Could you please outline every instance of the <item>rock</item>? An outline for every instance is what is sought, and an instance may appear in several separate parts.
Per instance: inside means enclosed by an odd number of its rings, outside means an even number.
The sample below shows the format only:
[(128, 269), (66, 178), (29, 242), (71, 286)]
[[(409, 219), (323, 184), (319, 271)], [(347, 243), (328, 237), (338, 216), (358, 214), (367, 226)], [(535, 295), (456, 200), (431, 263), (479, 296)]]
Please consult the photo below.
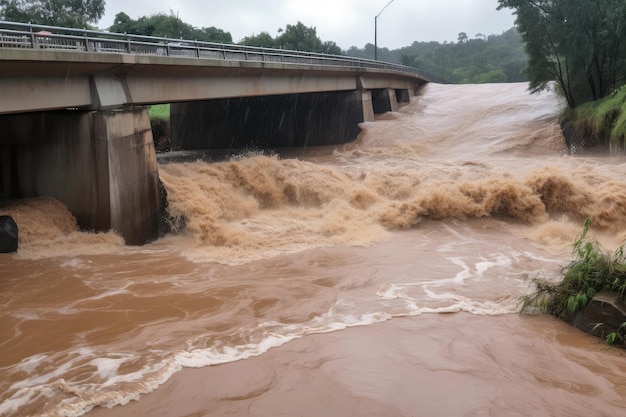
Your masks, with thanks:
[(16, 252), (18, 248), (18, 228), (15, 222), (12, 217), (5, 215), (0, 215), (0, 253), (5, 253)]
[(573, 324), (580, 329), (603, 339), (609, 334), (618, 330), (623, 323), (626, 322), (626, 305), (621, 301), (619, 293), (607, 292), (603, 292), (597, 294), (588, 305), (584, 311), (575, 317)]
[(572, 120), (562, 120), (560, 125), (568, 150), (569, 154), (601, 154), (609, 152), (610, 148), (610, 132), (602, 131), (595, 131), (591, 129), (583, 124), (583, 127), (576, 128)]

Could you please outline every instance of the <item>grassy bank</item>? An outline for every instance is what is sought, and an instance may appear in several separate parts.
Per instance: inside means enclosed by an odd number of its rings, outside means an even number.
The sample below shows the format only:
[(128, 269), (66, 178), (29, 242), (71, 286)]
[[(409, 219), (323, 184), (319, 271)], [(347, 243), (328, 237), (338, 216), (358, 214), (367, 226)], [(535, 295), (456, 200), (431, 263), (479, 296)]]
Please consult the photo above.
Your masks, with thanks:
[(574, 129), (574, 135), (584, 141), (592, 141), (591, 145), (601, 145), (608, 146), (612, 151), (626, 150), (626, 84), (619, 89), (614, 91), (613, 94), (603, 99), (592, 102), (585, 103), (572, 110), (567, 110), (563, 119), (571, 121)]
[(149, 111), (149, 115), (151, 120), (160, 120), (169, 121), (170, 117), (170, 104), (159, 104), (150, 106)]
[(159, 104), (150, 106), (149, 110), (149, 114), (155, 145), (156, 152), (164, 152), (170, 150), (170, 104)]
[[(626, 259), (623, 246), (619, 248), (612, 254), (606, 253), (596, 241), (591, 241), (586, 237), (590, 223), (587, 219), (580, 237), (573, 245), (574, 260), (562, 270), (563, 278), (561, 282), (556, 283), (550, 282), (542, 277), (537, 276), (530, 278), (535, 291), (522, 299), (521, 313), (541, 311), (549, 313), (569, 323), (572, 322), (577, 313), (583, 311), (598, 293), (606, 291), (618, 294), (623, 302), (626, 295)], [(626, 322), (621, 327), (608, 334), (605, 340), (610, 344), (618, 342), (624, 343), (626, 336)]]

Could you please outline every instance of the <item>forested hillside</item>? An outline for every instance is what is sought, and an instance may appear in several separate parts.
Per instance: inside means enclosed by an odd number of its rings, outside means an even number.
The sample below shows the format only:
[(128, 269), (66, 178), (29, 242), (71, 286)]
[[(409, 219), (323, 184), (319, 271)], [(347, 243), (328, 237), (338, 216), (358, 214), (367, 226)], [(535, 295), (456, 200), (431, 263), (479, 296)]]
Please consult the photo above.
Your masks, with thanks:
[[(521, 37), (517, 29), (513, 28), (499, 35), (489, 35), (477, 34), (472, 40), (463, 32), (459, 33), (458, 43), (415, 42), (411, 45), (403, 48), (392, 50), (384, 48), (378, 50), (378, 56), (380, 60), (416, 67), (450, 82), (459, 83), (517, 82), (526, 80), (522, 72), (527, 63), (527, 57)], [(347, 55), (364, 58), (374, 58), (374, 45), (368, 44), (362, 49), (352, 47), (346, 51)]]

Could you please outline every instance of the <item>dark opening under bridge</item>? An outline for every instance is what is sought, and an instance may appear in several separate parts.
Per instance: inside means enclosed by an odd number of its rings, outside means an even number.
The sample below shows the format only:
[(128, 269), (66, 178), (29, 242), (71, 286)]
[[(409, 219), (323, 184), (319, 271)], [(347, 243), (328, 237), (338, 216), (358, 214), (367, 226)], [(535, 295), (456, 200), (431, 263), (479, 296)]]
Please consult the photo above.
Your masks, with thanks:
[(80, 228), (91, 230), (116, 230), (130, 244), (140, 244), (158, 237), (161, 216), (158, 171), (147, 105), (171, 102), (171, 141), (173, 149), (231, 149), (249, 146), (270, 147), (327, 145), (344, 143), (355, 139), (359, 132), (358, 123), (374, 120), (374, 114), (397, 110), (398, 103), (407, 102), (428, 79), (417, 69), (378, 61), (304, 52), (240, 46), (0, 22), (0, 199), (51, 196), (63, 202), (76, 217)]

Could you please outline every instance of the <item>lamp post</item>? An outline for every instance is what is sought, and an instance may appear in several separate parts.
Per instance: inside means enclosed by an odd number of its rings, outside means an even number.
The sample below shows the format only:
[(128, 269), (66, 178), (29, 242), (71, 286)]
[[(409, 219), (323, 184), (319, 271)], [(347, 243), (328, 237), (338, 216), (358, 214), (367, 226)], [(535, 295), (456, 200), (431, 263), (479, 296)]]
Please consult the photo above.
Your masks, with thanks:
[(375, 60), (377, 60), (377, 19), (380, 14), (395, 0), (390, 0), (380, 11), (375, 17), (375, 52)]

